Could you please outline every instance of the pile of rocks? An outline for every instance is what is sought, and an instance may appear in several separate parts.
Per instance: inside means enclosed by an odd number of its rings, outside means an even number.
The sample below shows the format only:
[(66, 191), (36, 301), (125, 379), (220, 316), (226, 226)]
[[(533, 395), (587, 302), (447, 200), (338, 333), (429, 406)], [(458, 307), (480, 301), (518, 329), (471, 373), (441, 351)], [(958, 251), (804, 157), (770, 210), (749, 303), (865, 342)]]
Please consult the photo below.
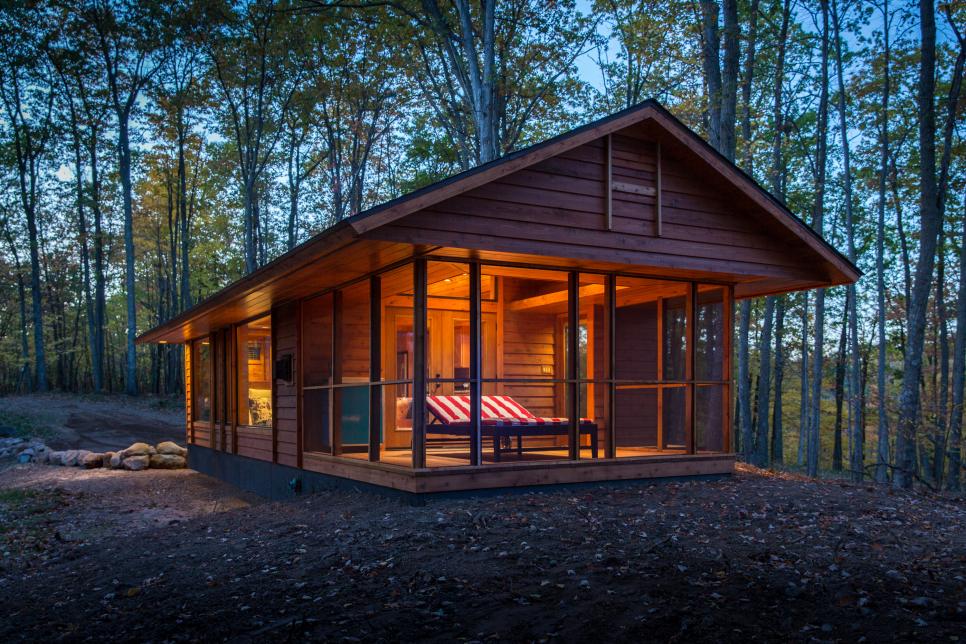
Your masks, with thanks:
[(48, 451), (44, 459), (36, 459), (37, 461), (55, 465), (84, 467), (88, 469), (99, 468), (138, 471), (150, 468), (161, 469), (180, 469), (186, 467), (187, 450), (173, 442), (166, 441), (154, 446), (138, 442), (121, 451), (100, 453), (82, 450)]
[(49, 451), (42, 441), (35, 439), (9, 438), (0, 438), (0, 458), (15, 457), (20, 463), (27, 463), (33, 461), (37, 461), (41, 462), (45, 460)]

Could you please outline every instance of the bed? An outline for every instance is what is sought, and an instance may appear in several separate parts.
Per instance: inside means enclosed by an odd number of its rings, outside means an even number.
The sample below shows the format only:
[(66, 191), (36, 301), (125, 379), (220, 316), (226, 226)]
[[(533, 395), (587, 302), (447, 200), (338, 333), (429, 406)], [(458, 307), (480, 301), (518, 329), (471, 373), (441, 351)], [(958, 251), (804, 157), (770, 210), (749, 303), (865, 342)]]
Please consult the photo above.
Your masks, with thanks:
[[(502, 451), (513, 450), (520, 456), (526, 451), (546, 450), (547, 446), (523, 448), (523, 438), (538, 436), (567, 436), (570, 419), (541, 417), (536, 416), (510, 396), (484, 395), (481, 399), (481, 438), (492, 440), (494, 461), (500, 462)], [(426, 428), (427, 433), (447, 436), (470, 437), (470, 397), (466, 395), (427, 395), (426, 406), (433, 418)], [(591, 419), (581, 418), (578, 428), (580, 436), (589, 436), (593, 458), (598, 457), (598, 427)], [(516, 449), (510, 443), (516, 437)]]

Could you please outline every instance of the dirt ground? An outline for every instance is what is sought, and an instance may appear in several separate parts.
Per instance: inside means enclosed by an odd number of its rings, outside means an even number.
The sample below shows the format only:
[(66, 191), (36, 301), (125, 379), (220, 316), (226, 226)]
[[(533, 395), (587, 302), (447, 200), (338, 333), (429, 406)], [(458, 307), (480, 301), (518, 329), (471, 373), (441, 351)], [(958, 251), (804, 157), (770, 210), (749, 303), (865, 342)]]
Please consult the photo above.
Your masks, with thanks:
[[(0, 562), (0, 640), (200, 640), (285, 641), (300, 638), (352, 641), (843, 641), (954, 640), (966, 638), (966, 507), (962, 501), (765, 473), (743, 467), (733, 479), (587, 488), (433, 501), (419, 508), (365, 492), (331, 493), (284, 503), (260, 502), (197, 473), (162, 471), (119, 473), (24, 465), (0, 471)], [(18, 529), (52, 536), (30, 540)]]
[(169, 440), (185, 445), (184, 407), (170, 399), (147, 397), (134, 398), (122, 395), (81, 396), (56, 394), (42, 395), (33, 395), (0, 397), (0, 431), (6, 426), (7, 432), (25, 434), (24, 437), (40, 437), (54, 450), (83, 449), (98, 452), (119, 450), (139, 441), (155, 444)]

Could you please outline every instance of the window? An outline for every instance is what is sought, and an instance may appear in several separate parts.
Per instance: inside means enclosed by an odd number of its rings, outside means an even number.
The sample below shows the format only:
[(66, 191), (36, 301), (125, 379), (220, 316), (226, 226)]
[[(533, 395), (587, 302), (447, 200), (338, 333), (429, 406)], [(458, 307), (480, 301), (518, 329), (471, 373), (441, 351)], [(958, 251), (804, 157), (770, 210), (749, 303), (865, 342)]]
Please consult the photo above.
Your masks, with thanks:
[[(545, 270), (504, 266), (484, 265), (481, 271), (483, 281), (493, 280), (497, 296), (492, 318), (495, 329), (492, 342), (482, 341), (483, 364), (482, 405), (483, 410), (482, 459), (483, 463), (568, 459), (570, 454), (570, 421), (568, 407), (570, 385), (567, 381), (567, 352), (570, 275), (567, 271)], [(591, 418), (579, 420), (582, 448), (589, 452), (596, 429)], [(486, 333), (488, 307), (483, 306), (483, 332)]]
[(615, 406), (613, 413), (615, 452), (617, 457), (644, 456), (666, 450), (684, 451), (685, 443), (686, 402), (687, 394), (686, 374), (687, 300), (691, 288), (687, 283), (618, 276), (616, 283), (615, 324)]
[(271, 316), (266, 316), (237, 327), (236, 333), (237, 359), (237, 416), (239, 424), (260, 427), (271, 427), (273, 414), (272, 403), (272, 351)]
[(303, 450), (309, 452), (331, 452), (330, 421), (330, 387), (332, 378), (333, 322), (333, 293), (328, 293), (304, 301), (302, 307), (302, 327), (301, 331), (302, 353), (302, 396)]
[(193, 341), (191, 347), (191, 365), (193, 374), (191, 386), (192, 396), (192, 416), (195, 421), (209, 422), (211, 417), (211, 346), (208, 338)]

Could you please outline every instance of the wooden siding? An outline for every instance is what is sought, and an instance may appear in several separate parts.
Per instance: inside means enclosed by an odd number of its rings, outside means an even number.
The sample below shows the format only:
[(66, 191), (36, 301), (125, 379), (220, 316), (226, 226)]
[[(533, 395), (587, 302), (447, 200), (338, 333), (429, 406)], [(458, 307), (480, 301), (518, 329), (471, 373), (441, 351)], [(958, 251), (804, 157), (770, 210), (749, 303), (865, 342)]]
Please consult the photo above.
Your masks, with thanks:
[(192, 429), (192, 385), (191, 362), (191, 347), (190, 343), (186, 343), (183, 350), (184, 360), (185, 403), (186, 417), (185, 415), (186, 425), (186, 443), (193, 444), (194, 440)]
[[(606, 230), (606, 165), (604, 142), (598, 140), (573, 149), (367, 233), (373, 239), (473, 248), (621, 262), (640, 266), (725, 272), (738, 275), (791, 278), (814, 276), (814, 253), (794, 241), (792, 233), (754, 208), (748, 199), (727, 183), (700, 176), (686, 162), (665, 154), (662, 159), (662, 235), (657, 237), (656, 196), (620, 190), (612, 191), (613, 230)], [(613, 135), (613, 181), (657, 189), (655, 143), (630, 136)]]
[(296, 376), (299, 368), (297, 362), (298, 354), (298, 303), (290, 303), (277, 308), (273, 312), (272, 319), (275, 347), (274, 360), (278, 360), (286, 355), (292, 355), (293, 380), (289, 383), (274, 379), (274, 387), (275, 405), (273, 411), (276, 438), (275, 447), (275, 459), (279, 464), (298, 467), (298, 389)]

